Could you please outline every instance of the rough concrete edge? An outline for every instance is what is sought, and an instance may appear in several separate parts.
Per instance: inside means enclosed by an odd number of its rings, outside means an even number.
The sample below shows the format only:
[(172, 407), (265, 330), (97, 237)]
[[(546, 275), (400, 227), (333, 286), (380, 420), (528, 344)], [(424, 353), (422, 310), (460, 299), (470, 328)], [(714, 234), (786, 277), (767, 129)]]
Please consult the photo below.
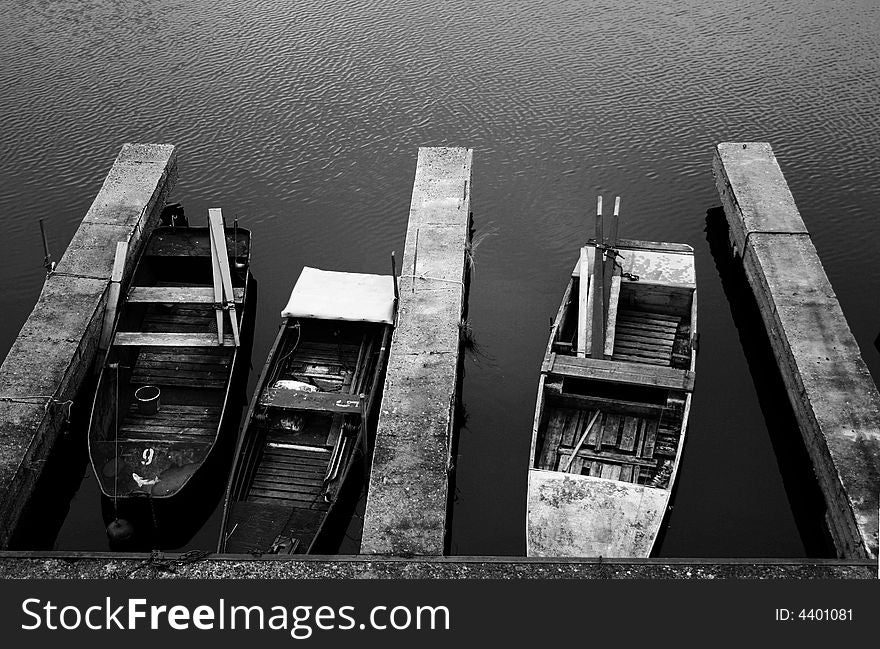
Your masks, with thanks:
[[(795, 412), (800, 414), (797, 418), (801, 424), (800, 431), (812, 461), (814, 474), (822, 487), (827, 503), (830, 497), (847, 515), (841, 521), (830, 506), (826, 517), (837, 547), (842, 556), (849, 556), (852, 552), (859, 558), (870, 558), (878, 556), (873, 534), (877, 533), (877, 519), (868, 520), (866, 525), (862, 520), (870, 517), (863, 508), (857, 506), (838, 466), (838, 454), (831, 446), (825, 432), (822, 428), (811, 397), (805, 385), (784, 324), (775, 303), (770, 300), (767, 280), (763, 265), (753, 246), (749, 245), (742, 260), (750, 286), (759, 304), (763, 304), (761, 311), (767, 333), (777, 359), (777, 364), (790, 397), (790, 403)], [(761, 238), (804, 237), (797, 234), (785, 235), (761, 233)], [(859, 350), (853, 337), (853, 348)], [(841, 529), (841, 524), (848, 528), (846, 532)], [(811, 451), (818, 446), (818, 454)], [(846, 319), (841, 309), (841, 318)], [(864, 362), (860, 355), (857, 360)], [(799, 400), (793, 395), (801, 395)]]
[[(468, 172), (461, 201), (458, 207), (459, 212), (465, 206), (465, 241), (469, 243), (471, 223), (471, 201), (473, 170), (473, 149), (462, 147), (419, 147), (413, 181), (413, 195), (410, 202), (409, 219), (410, 223), (418, 223), (418, 227), (431, 226), (445, 227), (451, 225), (444, 221), (433, 222), (413, 219), (413, 212), (420, 209), (420, 203), (416, 203), (415, 188), (419, 186), (423, 151), (432, 149), (453, 150), (461, 150), (465, 152), (462, 168), (466, 168)], [(446, 504), (443, 514), (443, 524), (439, 543), (435, 540), (419, 548), (425, 551), (414, 553), (423, 556), (442, 555), (447, 546), (449, 529), (447, 524), (449, 509), (449, 475), (453, 442), (455, 406), (460, 386), (457, 365), (453, 383), (453, 391), (450, 397), (449, 412), (447, 427), (446, 479), (443, 486), (442, 499)], [(394, 544), (389, 538), (389, 531), (375, 530), (375, 541), (368, 543), (368, 550), (364, 551), (364, 540), (361, 541), (361, 552), (365, 554), (376, 555), (393, 548)], [(467, 268), (467, 251), (462, 256), (461, 287), (459, 301), (459, 327), (466, 294), (464, 283), (468, 277)], [(369, 487), (364, 516), (364, 530), (371, 509), (370, 505), (371, 497)], [(456, 354), (461, 355), (461, 339), (459, 334)], [(391, 342), (391, 354), (397, 341), (396, 331)], [(402, 257), (401, 263), (404, 269), (406, 260)], [(409, 240), (409, 224), (406, 237)], [(373, 483), (371, 478), (367, 486)], [(383, 403), (385, 395), (383, 390)], [(456, 224), (452, 227), (460, 227)]]
[(464, 580), (503, 579), (531, 580), (538, 579), (664, 579), (712, 580), (717, 579), (877, 579), (877, 565), (873, 562), (822, 560), (767, 560), (655, 559), (610, 561), (598, 559), (589, 560), (567, 559), (555, 560), (502, 557), (440, 557), (428, 559), (370, 556), (313, 557), (290, 559), (276, 559), (241, 557), (211, 557), (194, 562), (179, 554), (158, 556), (97, 554), (90, 557), (82, 553), (21, 553), (1, 552), (0, 557), (0, 579), (129, 579), (157, 578), (180, 579), (302, 579), (441, 579)]
[[(814, 463), (813, 470), (820, 484), (827, 484), (829, 488), (823, 488), (826, 500), (830, 497), (839, 502), (841, 490), (850, 528), (854, 528), (859, 542), (855, 549), (858, 559), (877, 556), (877, 549), (872, 550), (871, 538), (860, 523), (855, 507), (843, 481), (811, 406), (793, 401), (792, 405), (795, 411), (805, 414), (811, 430), (801, 429), (801, 434), (810, 449), (808, 434), (822, 444), (836, 480), (835, 484), (827, 483), (816, 464), (823, 466), (829, 463), (810, 454)], [(744, 143), (725, 142), (717, 144), (713, 160), (713, 173), (718, 194), (728, 222), (735, 257), (739, 257), (745, 268), (747, 258), (758, 259), (749, 243), (751, 232), (746, 233), (743, 212), (725, 169), (722, 152), (723, 145), (740, 145)], [(768, 300), (765, 309), (760, 309), (775, 353), (777, 344), (782, 346), (776, 356), (780, 372), (789, 391), (805, 395), (805, 389), (796, 368), (789, 367), (785, 356), (792, 350), (774, 304)], [(757, 277), (747, 270), (746, 275), (756, 297), (762, 296), (767, 290), (763, 272)], [(829, 521), (838, 551), (844, 556), (848, 555), (847, 548), (852, 544), (841, 538), (837, 521), (833, 517)], [(761, 232), (764, 237), (804, 237), (812, 243), (809, 233), (805, 232), (777, 233)], [(772, 160), (776, 160), (769, 143), (754, 143), (767, 146)], [(783, 181), (784, 176), (777, 162), (776, 166)], [(753, 263), (756, 269), (763, 270), (760, 263)]]

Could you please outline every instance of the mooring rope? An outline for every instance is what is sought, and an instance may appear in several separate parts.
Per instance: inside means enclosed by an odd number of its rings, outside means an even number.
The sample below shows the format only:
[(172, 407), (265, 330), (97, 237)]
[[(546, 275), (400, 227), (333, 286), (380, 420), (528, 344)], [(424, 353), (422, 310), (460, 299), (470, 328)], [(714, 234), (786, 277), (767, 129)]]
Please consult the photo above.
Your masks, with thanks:
[(68, 400), (62, 401), (54, 396), (44, 395), (23, 395), (21, 396), (0, 396), (0, 401), (11, 403), (17, 403), (25, 405), (33, 405), (34, 400), (44, 401), (44, 411), (48, 412), (49, 407), (52, 403), (66, 409), (64, 415), (65, 423), (69, 423), (71, 418), (71, 411), (73, 404), (73, 400)]
[(464, 281), (460, 280), (448, 279), (424, 275), (419, 275), (410, 274), (406, 275), (400, 275), (399, 278), (408, 278), (426, 280), (430, 280), (450, 283), (459, 284), (464, 288)]

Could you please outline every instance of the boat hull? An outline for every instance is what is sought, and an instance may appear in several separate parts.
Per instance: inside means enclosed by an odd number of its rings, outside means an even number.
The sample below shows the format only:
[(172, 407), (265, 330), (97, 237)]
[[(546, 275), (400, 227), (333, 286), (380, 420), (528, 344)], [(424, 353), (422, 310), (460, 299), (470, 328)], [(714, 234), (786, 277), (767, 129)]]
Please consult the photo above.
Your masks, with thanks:
[[(603, 311), (581, 311), (592, 299), (592, 275), (582, 274), (580, 261), (575, 267), (551, 332), (538, 389), (528, 477), (526, 544), (528, 557), (649, 557), (661, 530), (682, 457), (694, 382), (696, 326), (696, 290), (692, 248), (679, 244), (625, 241), (620, 244), (621, 262), (617, 266), (602, 331), (605, 336), (598, 354), (582, 342), (595, 329), (589, 319)], [(580, 259), (597, 254), (586, 246)]]

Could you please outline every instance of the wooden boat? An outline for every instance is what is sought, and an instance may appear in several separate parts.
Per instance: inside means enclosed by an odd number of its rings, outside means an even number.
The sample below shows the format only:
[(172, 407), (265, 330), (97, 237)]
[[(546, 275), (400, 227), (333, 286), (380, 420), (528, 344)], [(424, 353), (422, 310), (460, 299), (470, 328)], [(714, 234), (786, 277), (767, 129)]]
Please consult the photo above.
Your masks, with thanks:
[(236, 453), (226, 498), (218, 551), (234, 553), (308, 553), (316, 546), (359, 451), (367, 445), (367, 431), (375, 422), (392, 328), (395, 303), (393, 277), (322, 271), (305, 267), (282, 314), (282, 322), (252, 399)]
[(697, 306), (693, 251), (688, 245), (616, 239), (616, 209), (610, 236), (602, 237), (600, 198), (598, 236), (583, 247), (554, 321), (541, 372), (531, 448), (528, 489), (527, 548), (528, 556), (648, 557), (662, 524), (681, 458), (694, 382)]
[[(152, 232), (133, 274), (130, 287), (121, 302), (118, 320), (100, 373), (92, 409), (88, 436), (90, 460), (102, 492), (117, 505), (120, 500), (132, 503), (142, 498), (169, 499), (178, 494), (208, 460), (229, 417), (227, 406), (234, 377), (249, 361), (237, 343), (241, 333), (250, 279), (250, 232), (241, 228), (224, 228), (219, 210), (212, 210), (211, 227), (158, 227)], [(225, 252), (214, 255), (214, 241), (224, 240)]]

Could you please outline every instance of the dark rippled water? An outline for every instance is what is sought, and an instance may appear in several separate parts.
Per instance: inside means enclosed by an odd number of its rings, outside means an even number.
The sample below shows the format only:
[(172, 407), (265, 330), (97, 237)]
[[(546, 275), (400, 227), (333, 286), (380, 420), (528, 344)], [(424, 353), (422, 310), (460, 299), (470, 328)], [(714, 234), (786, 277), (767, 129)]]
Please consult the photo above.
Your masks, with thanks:
[[(880, 130), (880, 10), (874, 1), (777, 1), (722, 3), (694, 0), (639, 2), (412, 1), (256, 2), (0, 1), (0, 215), (6, 244), (0, 265), (5, 299), (0, 331), (0, 354), (9, 348), (39, 293), (43, 277), (37, 218), (47, 217), (56, 258), (69, 241), (124, 141), (167, 142), (178, 145), (180, 177), (174, 198), (183, 202), (192, 221), (201, 221), (208, 206), (220, 205), (255, 233), (254, 273), (261, 284), (253, 365), (260, 367), (276, 327), (278, 311), (302, 265), (386, 273), (388, 253), (403, 247), (417, 146), (462, 145), (474, 148), (474, 211), (479, 244), (470, 296), (470, 319), (481, 351), (467, 361), (463, 392), (468, 419), (460, 439), (451, 550), (460, 554), (521, 554), (523, 550), (526, 467), (537, 377), (548, 328), (598, 193), (623, 195), (623, 235), (691, 243), (696, 248), (702, 336), (697, 388), (675, 507), (659, 554), (667, 556), (796, 556), (823, 552), (809, 541), (813, 513), (797, 497), (811, 490), (771, 381), (752, 382), (767, 375), (760, 336), (737, 276), (712, 254), (706, 232), (706, 211), (719, 204), (711, 174), (712, 145), (725, 140), (771, 141), (868, 364), (880, 376), (877, 252)], [(60, 548), (104, 548), (105, 539), (87, 477), (54, 544)], [(210, 547), (214, 518), (189, 546)]]

